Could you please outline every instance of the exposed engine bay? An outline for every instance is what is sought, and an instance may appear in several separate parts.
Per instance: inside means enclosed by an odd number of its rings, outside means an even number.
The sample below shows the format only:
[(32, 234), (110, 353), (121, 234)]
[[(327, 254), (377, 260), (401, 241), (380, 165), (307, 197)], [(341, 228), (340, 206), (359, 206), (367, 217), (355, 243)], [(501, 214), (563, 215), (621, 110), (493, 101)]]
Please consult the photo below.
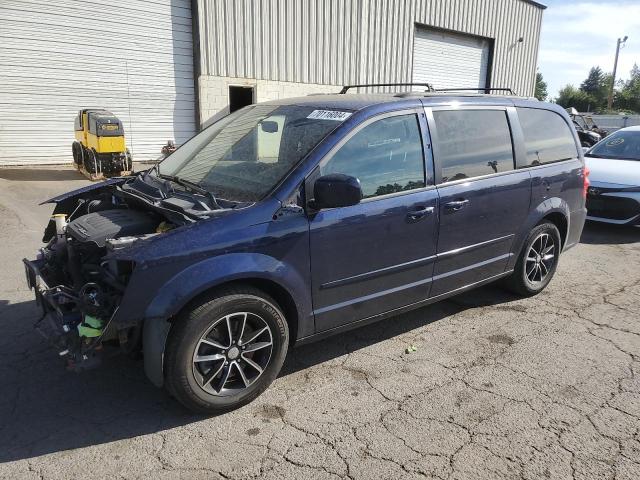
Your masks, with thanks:
[(221, 200), (222, 206), (211, 194), (144, 172), (134, 177), (116, 179), (49, 200), (56, 205), (43, 239), (46, 244), (39, 252), (35, 260), (24, 260), (29, 288), (35, 289), (37, 302), (43, 307), (43, 315), (36, 328), (57, 347), (71, 369), (84, 369), (93, 366), (106, 351), (131, 352), (139, 345), (142, 325), (120, 329), (110, 324), (117, 311), (136, 263), (112, 258), (110, 254), (130, 247), (134, 244), (208, 217), (236, 205)]

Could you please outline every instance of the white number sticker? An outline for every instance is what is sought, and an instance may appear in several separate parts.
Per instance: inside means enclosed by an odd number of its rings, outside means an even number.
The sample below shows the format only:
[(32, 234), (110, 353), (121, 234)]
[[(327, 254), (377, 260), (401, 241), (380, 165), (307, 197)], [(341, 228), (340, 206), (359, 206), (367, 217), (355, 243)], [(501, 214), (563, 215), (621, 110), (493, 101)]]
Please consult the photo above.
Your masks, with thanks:
[(336, 111), (324, 110), (315, 110), (306, 118), (310, 119), (329, 120), (338, 121), (342, 122), (348, 118), (353, 114), (349, 112)]

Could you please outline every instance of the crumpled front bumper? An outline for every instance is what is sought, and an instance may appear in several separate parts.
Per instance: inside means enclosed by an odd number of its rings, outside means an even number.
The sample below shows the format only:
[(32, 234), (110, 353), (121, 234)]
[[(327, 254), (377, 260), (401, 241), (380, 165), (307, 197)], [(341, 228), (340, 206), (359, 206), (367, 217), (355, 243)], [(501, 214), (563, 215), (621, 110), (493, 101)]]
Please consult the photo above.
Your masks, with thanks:
[(67, 361), (67, 366), (72, 369), (79, 370), (89, 368), (100, 361), (92, 351), (98, 343), (84, 344), (78, 334), (77, 326), (82, 320), (82, 314), (78, 311), (68, 307), (77, 301), (77, 297), (71, 289), (65, 286), (50, 286), (41, 273), (42, 261), (23, 259), (27, 286), (34, 291), (36, 303), (42, 310), (42, 315), (33, 327), (59, 352), (57, 353)]

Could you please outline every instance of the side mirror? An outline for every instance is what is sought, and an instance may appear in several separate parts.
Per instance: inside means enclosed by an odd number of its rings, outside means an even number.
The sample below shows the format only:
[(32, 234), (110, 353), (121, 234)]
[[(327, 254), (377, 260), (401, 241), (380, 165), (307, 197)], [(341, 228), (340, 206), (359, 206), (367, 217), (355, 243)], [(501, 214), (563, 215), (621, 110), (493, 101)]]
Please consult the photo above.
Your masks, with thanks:
[(317, 179), (314, 184), (314, 198), (312, 207), (316, 209), (344, 207), (358, 204), (362, 199), (363, 194), (360, 182), (357, 178), (342, 174), (328, 174)]
[(279, 126), (277, 122), (275, 121), (262, 121), (261, 123), (260, 121), (261, 129), (262, 131), (268, 133), (274, 133), (278, 132)]
[(583, 145), (582, 149), (584, 155), (585, 154), (592, 148), (588, 147), (585, 147)]

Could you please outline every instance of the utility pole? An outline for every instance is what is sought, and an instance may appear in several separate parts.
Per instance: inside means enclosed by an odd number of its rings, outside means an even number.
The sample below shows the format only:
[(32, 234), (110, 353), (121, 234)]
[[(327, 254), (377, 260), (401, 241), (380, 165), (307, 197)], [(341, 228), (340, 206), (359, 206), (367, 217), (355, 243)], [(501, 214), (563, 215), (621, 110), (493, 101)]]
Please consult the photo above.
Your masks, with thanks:
[(612, 77), (612, 81), (608, 98), (608, 107), (607, 105), (608, 110), (612, 110), (614, 88), (615, 84), (619, 54), (621, 47), (627, 40), (629, 36), (624, 36), (624, 38), (617, 38), (617, 44), (614, 65)]

